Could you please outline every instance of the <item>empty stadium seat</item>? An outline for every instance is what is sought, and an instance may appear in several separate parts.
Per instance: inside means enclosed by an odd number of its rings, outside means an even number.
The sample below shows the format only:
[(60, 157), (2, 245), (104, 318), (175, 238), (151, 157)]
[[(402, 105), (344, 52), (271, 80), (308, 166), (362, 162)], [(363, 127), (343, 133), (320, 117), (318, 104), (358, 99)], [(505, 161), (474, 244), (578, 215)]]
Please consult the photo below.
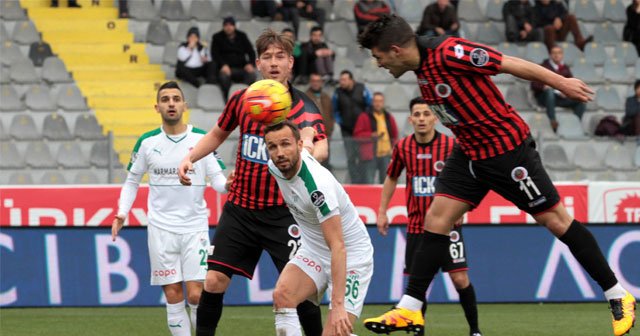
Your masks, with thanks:
[(82, 94), (78, 87), (74, 84), (68, 84), (60, 87), (57, 97), (56, 101), (58, 106), (64, 110), (71, 111), (87, 111), (88, 108), (85, 97)]
[(218, 15), (212, 4), (209, 0), (192, 0), (187, 16), (187, 17), (201, 21), (210, 21), (217, 17)]
[(57, 161), (59, 165), (65, 168), (87, 168), (90, 166), (88, 160), (84, 155), (80, 147), (77, 143), (73, 142), (66, 142), (61, 144), (58, 150), (56, 157)]
[(338, 169), (346, 169), (347, 165), (346, 154), (344, 146), (343, 141), (330, 141), (330, 148), (329, 150), (331, 154), (331, 158), (330, 162), (332, 167)]
[(163, 18), (169, 20), (177, 21), (186, 19), (186, 17), (182, 1), (178, 0), (163, 0), (160, 6), (159, 15)]
[(575, 60), (572, 66), (571, 70), (573, 74), (585, 82), (589, 84), (597, 84), (603, 82), (603, 77), (596, 72), (595, 65), (591, 62), (585, 58), (580, 58)]
[(407, 103), (410, 99), (407, 93), (403, 87), (399, 83), (395, 82), (386, 86), (383, 93), (385, 97), (385, 104), (389, 109), (397, 111), (399, 110), (403, 111), (407, 110), (408, 105)]
[(10, 83), (10, 77), (9, 72), (7, 68), (3, 66), (0, 66), (0, 84), (6, 84)]
[(83, 140), (97, 140), (105, 138), (102, 132), (102, 127), (98, 124), (97, 120), (93, 114), (82, 114), (77, 116), (74, 128), (74, 135), (79, 138)]
[(30, 167), (35, 168), (56, 168), (57, 164), (52, 155), (49, 147), (47, 143), (40, 141), (32, 142), (27, 146), (25, 153), (25, 164)]
[(248, 9), (243, 6), (241, 1), (231, 0), (222, 0), (220, 6), (219, 12), (219, 16), (224, 17), (231, 15), (238, 21), (251, 20), (251, 14)]
[(2, 56), (0, 59), (2, 65), (9, 66), (17, 62), (21, 61), (25, 61), (26, 57), (22, 53), (18, 45), (11, 41), (7, 40), (2, 42), (0, 52)]
[(7, 141), (2, 141), (0, 144), (0, 157), (3, 157), (0, 161), (0, 169), (24, 168), (24, 161), (23, 157), (19, 152), (15, 144), (11, 142)]
[(10, 136), (6, 129), (5, 130), (4, 124), (2, 121), (2, 119), (0, 119), (0, 141), (6, 141), (10, 139)]
[(370, 59), (371, 57), (370, 53), (365, 49), (360, 48), (357, 44), (350, 44), (347, 46), (346, 57), (349, 59), (357, 66), (360, 67), (363, 65), (364, 61)]
[(640, 146), (637, 146), (635, 152), (634, 159), (634, 163), (636, 167), (640, 167)]
[(529, 91), (526, 87), (519, 85), (513, 85), (508, 88), (506, 95), (506, 101), (511, 105), (517, 110), (532, 110), (533, 108), (530, 102), (528, 97)]
[(527, 121), (527, 123), (530, 127), (532, 135), (535, 137), (541, 136), (545, 138), (556, 138), (557, 136), (550, 126), (549, 120), (547, 116), (542, 114), (536, 113), (531, 116)]
[(40, 79), (34, 67), (32, 62), (27, 58), (23, 58), (10, 65), (10, 77), (13, 82), (20, 84), (26, 84), (39, 83)]
[(98, 184), (101, 182), (100, 181), (96, 174), (91, 171), (86, 170), (82, 170), (77, 172), (73, 182), (75, 184)]
[(586, 44), (584, 48), (585, 58), (591, 63), (597, 65), (603, 65), (605, 60), (608, 56), (607, 55), (603, 44), (596, 42), (591, 42)]
[(578, 168), (591, 171), (604, 170), (602, 159), (595, 150), (591, 144), (585, 143), (581, 143), (576, 146), (573, 155), (573, 162)]
[(33, 178), (30, 172), (26, 171), (19, 171), (11, 174), (7, 180), (7, 184), (12, 185), (30, 185), (34, 183)]
[(487, 18), (493, 21), (503, 21), (502, 9), (504, 5), (504, 0), (488, 0), (486, 10), (486, 14)]
[(18, 22), (14, 25), (12, 36), (13, 41), (19, 44), (25, 45), (29, 45), (35, 42), (41, 41), (40, 35), (36, 29), (34, 23), (30, 20)]
[(64, 63), (60, 58), (56, 57), (49, 57), (44, 60), (42, 71), (42, 79), (51, 84), (58, 83), (65, 83), (73, 81)]
[(1, 98), (0, 111), (20, 111), (25, 107), (15, 89), (10, 85), (2, 85), (0, 88), (0, 96)]
[(162, 63), (165, 64), (169, 65), (174, 66), (177, 64), (177, 52), (180, 44), (181, 43), (172, 41), (167, 43), (164, 47), (162, 59)]
[(4, 0), (0, 2), (1, 5), (0, 10), (0, 17), (6, 20), (13, 21), (23, 20), (28, 19), (24, 10), (20, 5), (20, 0)]
[(355, 21), (354, 9), (355, 1), (337, 0), (334, 5), (333, 12), (338, 20), (345, 20), (351, 22)]
[(112, 171), (111, 181), (108, 181), (108, 183), (121, 184), (119, 185), (123, 184), (127, 176), (128, 172), (124, 169), (117, 169)]
[(155, 19), (158, 15), (156, 10), (151, 1), (130, 1), (128, 3), (129, 13), (130, 17), (134, 18), (138, 20), (149, 21)]
[(478, 4), (478, 1), (474, 0), (459, 0), (457, 7), (457, 12), (459, 19), (466, 21), (479, 22), (484, 22), (488, 19), (484, 15)]
[[(410, 22), (420, 22), (422, 18), (426, 6), (431, 2), (427, 0), (403, 0), (402, 5), (397, 7), (398, 14), (405, 19)], [(351, 9), (353, 10), (353, 6)]]
[(501, 42), (498, 47), (498, 50), (504, 54), (511, 56), (517, 57), (521, 57), (523, 55), (522, 54), (518, 45), (519, 44), (508, 42)]
[(197, 106), (205, 110), (212, 110), (214, 109), (219, 110), (225, 105), (224, 100), (222, 93), (220, 89), (217, 85), (206, 84), (201, 86), (198, 90), (197, 97)]
[(634, 166), (633, 160), (634, 158), (634, 153), (626, 146), (624, 146), (618, 143), (615, 143), (610, 145), (605, 154), (604, 161), (605, 165), (610, 168), (617, 170), (634, 170), (638, 168)]
[(34, 120), (30, 114), (18, 114), (13, 117), (8, 131), (11, 137), (18, 140), (37, 140), (42, 139), (40, 132), (37, 129)]
[(603, 14), (603, 18), (610, 21), (617, 22), (625, 22), (627, 18), (626, 17), (625, 12), (626, 10), (622, 0), (605, 0), (604, 3)]
[[(348, 70), (352, 72), (353, 74), (356, 70), (356, 66), (354, 62), (349, 58), (344, 57), (336, 56), (334, 63), (334, 76), (333, 76), (335, 80), (339, 80), (340, 72), (344, 70)], [(370, 62), (370, 59), (366, 59), (368, 60), (363, 60), (363, 67), (365, 63)]]
[(68, 182), (65, 177), (61, 172), (57, 171), (53, 170), (55, 171), (46, 171), (40, 179), (38, 184), (50, 185), (67, 184)]
[(399, 83), (408, 84), (412, 87), (414, 87), (417, 81), (417, 78), (414, 71), (408, 71), (398, 78)]
[(478, 42), (486, 44), (497, 44), (503, 41), (503, 36), (493, 22), (485, 22), (479, 24), (477, 29), (477, 33), (475, 39)]
[(109, 146), (109, 142), (105, 141), (95, 141), (90, 150), (89, 161), (91, 165), (100, 168), (107, 168), (109, 165), (109, 155), (111, 154), (113, 167), (122, 167), (118, 159), (117, 153)]
[(540, 65), (543, 61), (549, 57), (548, 52), (546, 47), (543, 43), (539, 42), (529, 42), (526, 47), (524, 58), (532, 62)]
[(0, 42), (5, 43), (3, 42), (11, 39), (9, 34), (5, 27), (4, 22), (0, 21)]
[(627, 70), (626, 66), (623, 61), (615, 58), (607, 58), (604, 64), (604, 71), (603, 71), (605, 79), (615, 83), (622, 83), (626, 84), (632, 80), (631, 74)]
[(610, 182), (614, 182), (619, 180), (618, 175), (613, 172), (610, 170), (605, 170), (607, 171), (600, 172), (596, 174), (594, 179), (595, 181)]
[(609, 86), (604, 86), (596, 91), (595, 101), (598, 106), (606, 111), (617, 110), (623, 110), (623, 103), (616, 89)]
[(612, 24), (606, 22), (600, 23), (602, 24), (597, 24), (594, 28), (593, 34), (594, 40), (604, 44), (613, 44), (621, 40), (621, 36), (617, 33)]
[(597, 9), (593, 1), (589, 0), (577, 0), (573, 2), (575, 3), (574, 12), (577, 18), (581, 20), (588, 21), (596, 21), (598, 22), (603, 20), (602, 16)]
[(73, 139), (73, 137), (69, 130), (68, 125), (64, 117), (56, 113), (53, 113), (45, 117), (43, 124), (42, 134), (45, 139), (58, 141), (63, 140), (69, 140)]
[(566, 65), (572, 66), (575, 62), (575, 61), (584, 57), (584, 53), (579, 49), (576, 47), (574, 43), (566, 42), (559, 42), (558, 45), (562, 48), (564, 53), (564, 57), (563, 59)]
[[(243, 83), (233, 83), (230, 88), (229, 91), (231, 93), (244, 89), (248, 87), (248, 85)], [(216, 110), (220, 110), (223, 109), (224, 105), (222, 105), (217, 108), (216, 109)]]
[(542, 155), (543, 161), (545, 165), (553, 169), (560, 170), (570, 170), (575, 168), (571, 162), (570, 162), (564, 147), (559, 144), (553, 143), (546, 145), (542, 151)]
[(26, 93), (25, 98), (25, 103), (28, 108), (33, 111), (53, 111), (57, 109), (57, 107), (52, 98), (48, 87), (44, 85), (32, 85)]
[(340, 46), (345, 46), (356, 43), (354, 34), (348, 24), (344, 21), (334, 21), (326, 24), (326, 39)]
[(168, 25), (166, 21), (162, 20), (155, 20), (150, 22), (147, 29), (146, 38), (146, 42), (156, 45), (164, 45), (168, 42), (172, 40), (172, 36)]
[(558, 136), (565, 139), (571, 139), (575, 140), (580, 139), (586, 139), (587, 137), (582, 127), (582, 124), (580, 120), (575, 114), (571, 113), (557, 113), (556, 118), (559, 124), (557, 131)]
[(625, 42), (618, 42), (614, 46), (615, 53), (617, 58), (623, 61), (627, 66), (634, 66), (636, 61), (639, 59), (639, 56), (636, 49), (634, 45), (629, 42), (623, 41)]

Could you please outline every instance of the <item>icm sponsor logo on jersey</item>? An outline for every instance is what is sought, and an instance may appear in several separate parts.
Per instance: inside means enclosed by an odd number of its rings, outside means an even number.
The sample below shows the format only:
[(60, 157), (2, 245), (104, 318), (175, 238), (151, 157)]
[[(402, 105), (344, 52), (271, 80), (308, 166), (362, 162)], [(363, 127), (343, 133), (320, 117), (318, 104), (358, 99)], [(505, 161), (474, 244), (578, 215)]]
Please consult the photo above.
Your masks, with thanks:
[(433, 196), (435, 192), (435, 184), (436, 176), (416, 176), (412, 178), (413, 192), (414, 196), (422, 196), (424, 197), (429, 196)]
[(242, 157), (246, 160), (262, 164), (267, 164), (268, 160), (268, 157), (263, 137), (251, 134), (244, 134), (242, 144)]

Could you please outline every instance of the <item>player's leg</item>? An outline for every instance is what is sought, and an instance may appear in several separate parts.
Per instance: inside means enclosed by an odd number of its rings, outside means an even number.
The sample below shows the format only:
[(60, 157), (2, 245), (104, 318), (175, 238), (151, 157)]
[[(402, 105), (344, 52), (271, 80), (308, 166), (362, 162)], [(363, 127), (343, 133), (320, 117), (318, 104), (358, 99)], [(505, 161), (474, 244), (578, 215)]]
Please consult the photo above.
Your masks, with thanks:
[(181, 235), (181, 264), (183, 279), (184, 280), (187, 294), (187, 301), (189, 308), (189, 315), (192, 327), (196, 327), (197, 310), (203, 288), (203, 283), (206, 277), (207, 271), (207, 259), (208, 249), (210, 245), (207, 229), (202, 231), (184, 234)]
[[(325, 323), (324, 330), (322, 336), (328, 336), (335, 335), (335, 331), (333, 327), (333, 316), (331, 308), (330, 310)], [(347, 313), (350, 322), (352, 327), (358, 318), (357, 316), (351, 313)], [(352, 334), (350, 335), (354, 335), (356, 334)]]
[[(303, 265), (298, 264), (303, 262), (301, 258), (298, 262), (293, 261), (287, 264), (281, 273), (276, 284), (273, 294), (273, 302), (274, 306), (276, 334), (284, 336), (302, 336), (302, 331), (299, 321), (296, 307), (310, 297), (318, 298), (318, 290), (315, 281), (306, 273), (313, 272), (317, 273), (318, 282), (323, 275), (324, 271), (322, 269), (316, 270), (309, 266), (309, 261)], [(306, 272), (301, 267), (310, 268)]]
[(191, 323), (185, 306), (183, 288), (183, 283), (179, 282), (162, 286), (166, 299), (167, 321), (170, 332), (174, 336), (191, 336)]

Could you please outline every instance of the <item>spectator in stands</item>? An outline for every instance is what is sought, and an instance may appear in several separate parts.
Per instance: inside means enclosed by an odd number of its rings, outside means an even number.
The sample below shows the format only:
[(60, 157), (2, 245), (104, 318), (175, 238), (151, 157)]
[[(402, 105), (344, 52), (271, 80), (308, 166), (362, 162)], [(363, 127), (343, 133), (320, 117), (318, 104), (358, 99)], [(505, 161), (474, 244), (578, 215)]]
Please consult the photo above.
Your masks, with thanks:
[(298, 0), (296, 4), (298, 8), (299, 14), (302, 17), (317, 22), (320, 27), (324, 27), (326, 16), (325, 10), (317, 7), (317, 0), (306, 0), (302, 1)]
[(556, 41), (564, 41), (570, 31), (573, 35), (575, 44), (579, 49), (584, 50), (584, 46), (593, 40), (593, 36), (583, 37), (575, 15), (569, 13), (563, 4), (557, 1), (547, 0), (540, 0), (535, 2), (535, 8), (534, 6), (537, 27), (543, 29), (544, 33), (544, 41), (549, 51), (556, 43)]
[(444, 35), (459, 36), (459, 27), (460, 27), (457, 15), (457, 11), (455, 7), (449, 3), (449, 0), (437, 0), (436, 2), (429, 5), (425, 8), (421, 22), (416, 31), (416, 34), (423, 36), (440, 36)]
[[(302, 44), (302, 51), (300, 69), (300, 74), (303, 78), (308, 77), (311, 72), (319, 73), (325, 81), (331, 80), (333, 76), (333, 67), (334, 51), (330, 49), (323, 39), (323, 31), (321, 27), (315, 26), (310, 30), (310, 38), (308, 42)], [(304, 78), (301, 82), (305, 82)]]
[(348, 70), (343, 70), (340, 75), (339, 84), (334, 93), (332, 98), (332, 102), (335, 121), (340, 127), (346, 152), (348, 169), (351, 183), (359, 183), (361, 174), (358, 170), (358, 146), (353, 139), (353, 132), (359, 114), (368, 109), (371, 105), (372, 100), (370, 91), (366, 88), (364, 84), (355, 81), (352, 73)]
[(252, 16), (257, 17), (267, 17), (272, 20), (275, 18), (277, 7), (276, 1), (272, 0), (251, 0), (250, 4), (250, 8)]
[(127, 0), (118, 0), (118, 6), (119, 18), (127, 18), (129, 17), (128, 6)]
[(292, 23), (296, 36), (299, 29), (300, 16), (301, 17), (316, 21), (320, 27), (324, 27), (325, 18), (326, 14), (324, 10), (320, 8), (317, 8), (317, 0), (281, 0), (281, 3), (277, 4), (277, 13), (281, 15), (282, 20), (287, 21)]
[(640, 136), (640, 79), (635, 81), (634, 87), (635, 93), (631, 96), (627, 98), (625, 105), (625, 113), (623, 117), (621, 128), (622, 133), (626, 135), (633, 136)]
[(623, 40), (628, 41), (634, 44), (637, 49), (638, 54), (640, 55), (640, 0), (633, 0), (633, 2), (627, 7), (626, 11), (627, 21), (624, 27), (623, 32)]
[(378, 172), (378, 184), (384, 183), (387, 168), (391, 159), (392, 150), (398, 138), (398, 129), (394, 116), (384, 108), (385, 98), (382, 93), (377, 92), (373, 94), (372, 107), (359, 115), (353, 133), (354, 138), (357, 142), (359, 146), (360, 164), (360, 172), (363, 176), (361, 183), (366, 184), (374, 184), (375, 172)]
[(359, 0), (354, 6), (354, 14), (356, 21), (358, 30), (358, 34), (362, 33), (367, 24), (376, 20), (384, 14), (390, 14), (391, 11), (389, 7), (384, 1), (380, 0)]
[[(531, 87), (537, 100), (539, 105), (546, 108), (546, 112), (550, 121), (551, 126), (554, 132), (558, 129), (558, 124), (556, 117), (555, 107), (558, 106), (572, 108), (576, 116), (581, 119), (586, 109), (586, 104), (581, 102), (576, 101), (569, 99), (560, 92), (539, 82), (532, 82)], [(550, 58), (545, 60), (541, 65), (546, 68), (565, 77), (569, 78), (573, 77), (569, 67), (563, 61), (563, 49), (557, 45), (551, 48), (550, 54)]]
[(41, 40), (34, 42), (30, 45), (28, 57), (33, 61), (34, 66), (39, 67), (43, 65), (46, 58), (54, 56), (54, 55), (50, 46), (48, 43)]
[(175, 74), (177, 78), (188, 82), (196, 87), (200, 87), (200, 77), (207, 83), (211, 84), (215, 83), (215, 73), (216, 69), (215, 65), (210, 58), (208, 49), (200, 41), (200, 35), (198, 27), (191, 27), (187, 33), (187, 41), (181, 44), (177, 52), (177, 62)]
[[(77, 0), (68, 0), (67, 3), (69, 8), (81, 8), (82, 6), (77, 3)], [(51, 0), (51, 7), (59, 7), (59, 1), (57, 0)]]
[(503, 7), (502, 13), (505, 24), (506, 39), (510, 42), (521, 42), (540, 41), (542, 36), (542, 29), (536, 27), (535, 14), (533, 8), (528, 0), (506, 1)]
[(225, 100), (228, 98), (229, 91), (232, 81), (239, 82), (249, 85), (255, 81), (256, 75), (254, 66), (256, 58), (254, 48), (252, 44), (245, 33), (236, 29), (234, 18), (230, 16), (223, 19), (223, 30), (213, 35), (211, 49), (211, 54), (216, 65), (219, 67), (218, 78)]
[(282, 34), (287, 35), (293, 42), (294, 40), (294, 45), (292, 54), (294, 58), (294, 62), (292, 71), (291, 76), (291, 80), (302, 77), (300, 75), (300, 71), (302, 60), (301, 58), (302, 54), (302, 46), (301, 42), (296, 39), (294, 32), (291, 28), (285, 28), (282, 30)]
[[(335, 120), (334, 119), (331, 98), (327, 93), (323, 91), (324, 85), (324, 81), (321, 75), (317, 73), (311, 73), (309, 79), (309, 86), (305, 93), (308, 97), (310, 97), (318, 107), (321, 113), (325, 127), (325, 132), (329, 142), (331, 137), (334, 127)], [(328, 158), (321, 164), (330, 170), (330, 153)]]

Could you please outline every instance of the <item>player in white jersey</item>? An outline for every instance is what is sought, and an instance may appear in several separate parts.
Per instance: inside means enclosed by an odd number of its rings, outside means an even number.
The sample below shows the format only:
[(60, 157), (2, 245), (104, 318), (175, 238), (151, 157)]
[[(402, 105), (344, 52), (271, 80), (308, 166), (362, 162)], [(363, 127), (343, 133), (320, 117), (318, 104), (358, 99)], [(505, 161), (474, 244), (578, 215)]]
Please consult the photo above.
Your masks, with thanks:
[(373, 249), (369, 235), (346, 191), (330, 172), (319, 163), (305, 150), (297, 128), (290, 120), (265, 128), (265, 143), (270, 156), (269, 171), (275, 178), (285, 201), (296, 221), (300, 225), (302, 245), (283, 270), (277, 282), (273, 295), (277, 335), (302, 335), (297, 319), (295, 306), (307, 299), (318, 305), (326, 289), (330, 294), (330, 309), (323, 335), (351, 335), (353, 322), (360, 315), (373, 271)]
[[(173, 336), (191, 336), (191, 326), (195, 326), (196, 311), (207, 268), (206, 258), (209, 244), (208, 211), (203, 197), (208, 177), (214, 189), (219, 192), (226, 192), (227, 180), (223, 174), (224, 165), (212, 154), (195, 164), (190, 176), (193, 182), (192, 186), (183, 186), (178, 180), (178, 166), (181, 160), (202, 137), (205, 132), (183, 122), (182, 116), (187, 107), (183, 93), (176, 82), (171, 81), (164, 84), (159, 88), (155, 108), (162, 118), (162, 126), (141, 136), (135, 145), (128, 168), (129, 173), (120, 194), (118, 212), (112, 224), (112, 239), (115, 240), (135, 199), (140, 181), (146, 172), (149, 177), (148, 213), (148, 244), (151, 267), (151, 285), (161, 285), (166, 298), (167, 318), (169, 328)], [(183, 282), (186, 284), (187, 300), (190, 307), (190, 318), (187, 314), (184, 301)]]

